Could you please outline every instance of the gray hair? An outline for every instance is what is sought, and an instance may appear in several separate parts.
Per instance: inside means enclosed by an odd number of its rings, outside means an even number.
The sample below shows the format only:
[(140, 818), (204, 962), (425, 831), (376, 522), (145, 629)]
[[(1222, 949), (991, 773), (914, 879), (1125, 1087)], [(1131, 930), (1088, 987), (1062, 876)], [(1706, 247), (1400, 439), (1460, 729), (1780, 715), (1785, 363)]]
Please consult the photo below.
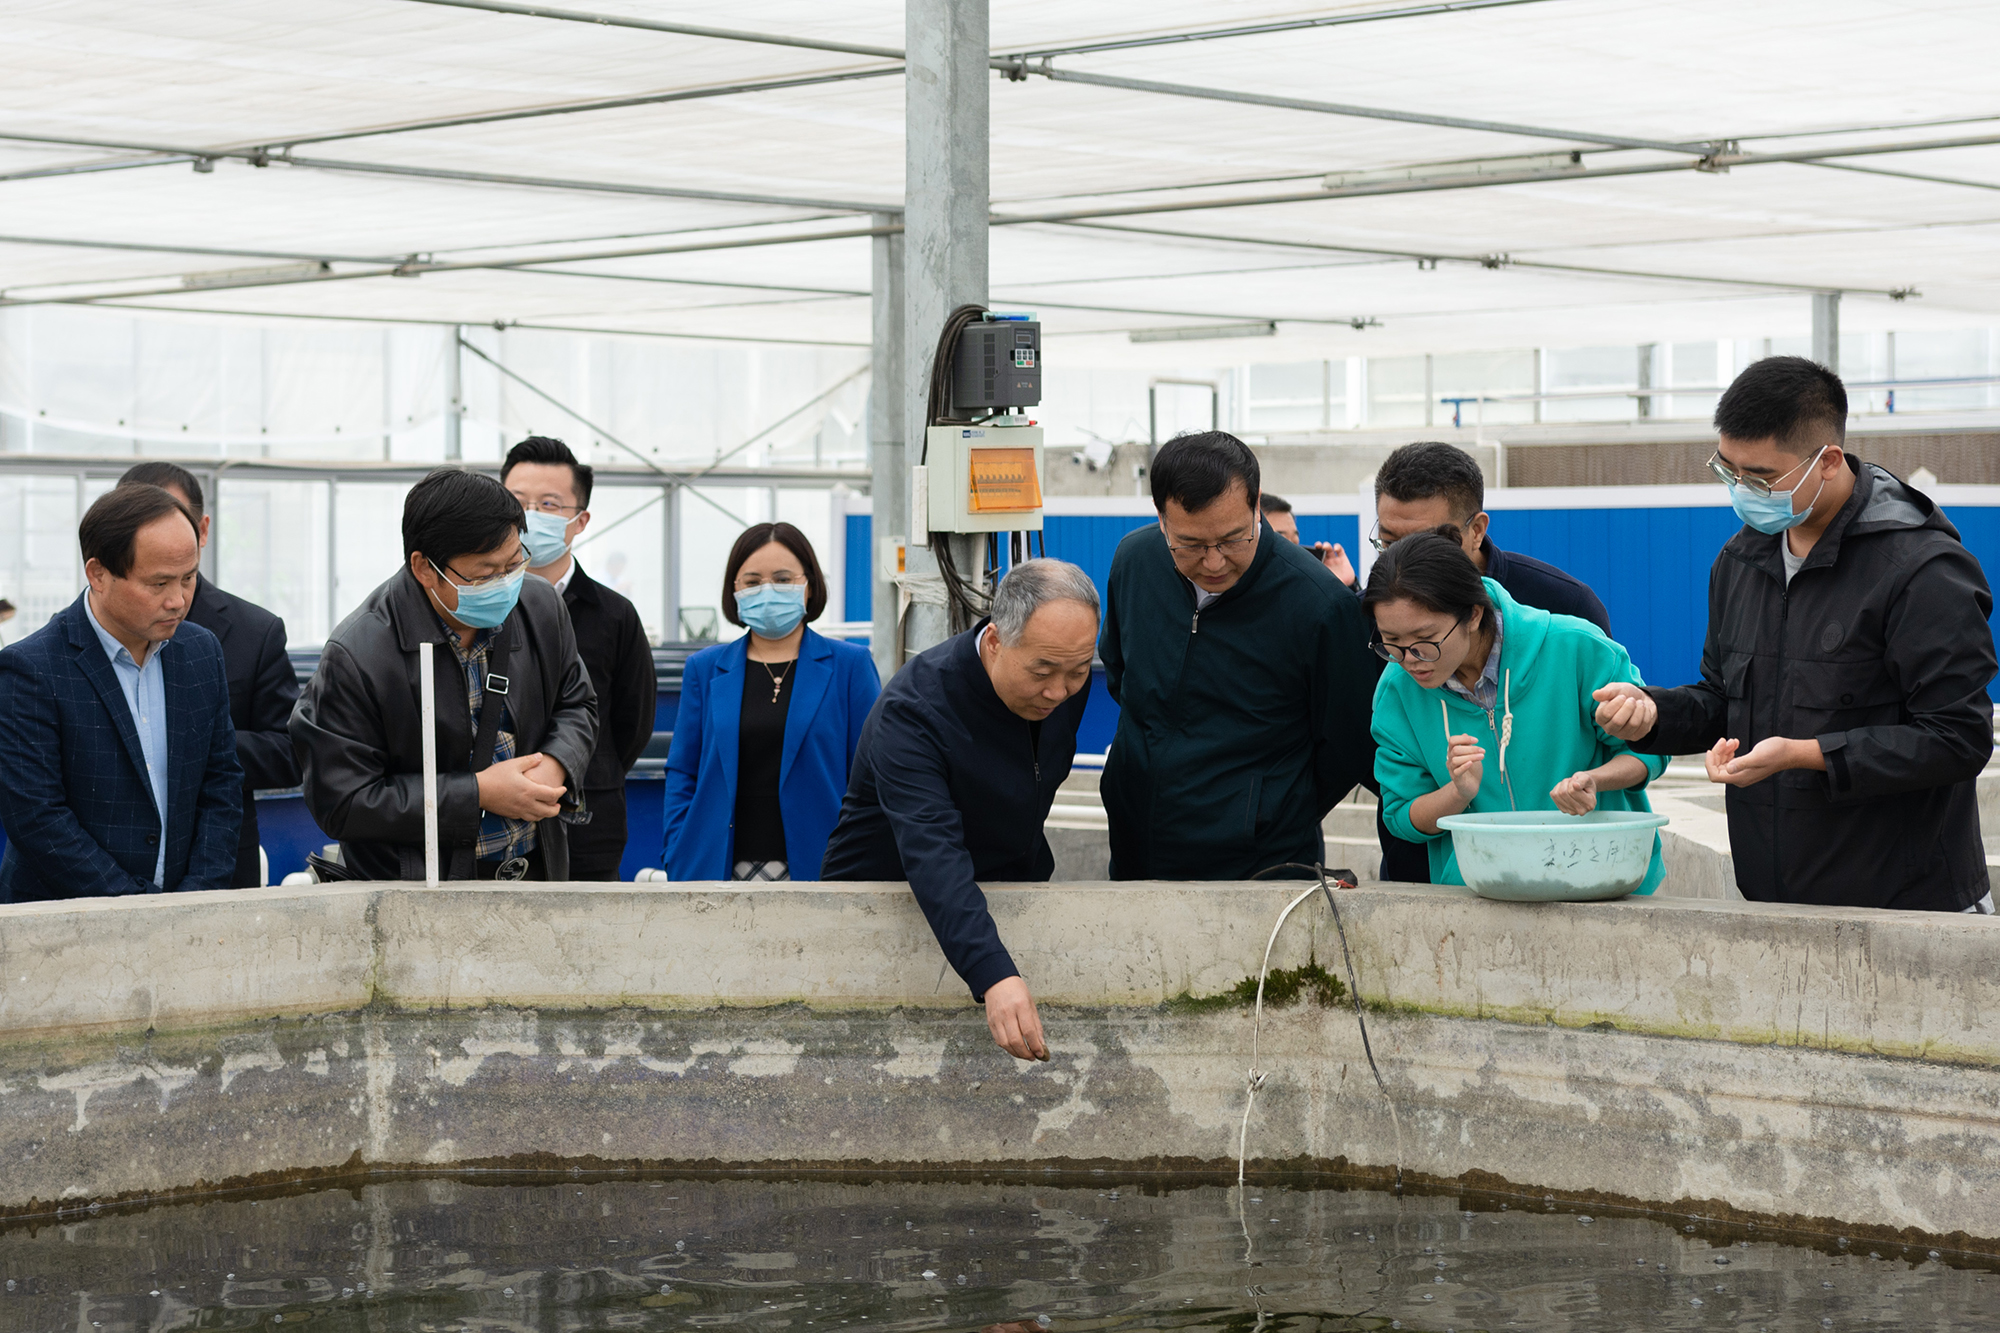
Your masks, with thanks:
[(1034, 558), (1015, 565), (1001, 581), (992, 598), (990, 618), (1002, 644), (1010, 646), (1018, 643), (1031, 616), (1044, 605), (1059, 601), (1073, 601), (1085, 606), (1095, 615), (1100, 613), (1099, 595), (1089, 576), (1077, 565), (1053, 558)]

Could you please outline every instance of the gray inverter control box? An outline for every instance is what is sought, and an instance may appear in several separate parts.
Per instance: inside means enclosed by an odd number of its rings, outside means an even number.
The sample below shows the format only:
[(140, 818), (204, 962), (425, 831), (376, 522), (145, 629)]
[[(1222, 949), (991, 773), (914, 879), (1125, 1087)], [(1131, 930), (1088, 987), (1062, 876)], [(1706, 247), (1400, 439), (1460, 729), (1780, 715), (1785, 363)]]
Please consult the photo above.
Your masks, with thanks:
[(952, 364), (952, 405), (956, 415), (985, 415), (1008, 408), (1038, 406), (1041, 398), (1042, 366), (1040, 351), (1041, 328), (1038, 321), (997, 319), (968, 324), (959, 338)]

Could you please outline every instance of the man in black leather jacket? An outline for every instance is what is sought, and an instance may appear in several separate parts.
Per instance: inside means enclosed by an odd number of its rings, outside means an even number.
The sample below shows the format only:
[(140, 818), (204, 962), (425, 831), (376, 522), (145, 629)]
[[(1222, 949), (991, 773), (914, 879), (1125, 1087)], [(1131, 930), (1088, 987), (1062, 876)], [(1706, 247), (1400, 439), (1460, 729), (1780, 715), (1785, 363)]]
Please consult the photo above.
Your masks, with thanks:
[(1713, 463), (1746, 527), (1726, 543), (1713, 565), (1701, 681), (1674, 690), (1609, 684), (1598, 691), (1597, 723), (1646, 754), (1705, 753), (1709, 780), (1724, 785), (1737, 887), (1752, 901), (1946, 911), (1993, 910), (1974, 783), (1993, 750), (1991, 596), (1983, 570), (1933, 501), (1881, 468), (1845, 453), (1846, 391), (1832, 371), (1799, 357), (1773, 357), (1750, 365), (1721, 398), (1715, 420), (1721, 441)]
[(459, 469), (440, 467), (411, 490), (403, 512), (405, 564), (336, 628), (290, 722), (303, 770), (305, 800), (322, 830), (340, 840), (344, 868), (357, 878), (414, 880), (424, 875), (420, 644), (434, 644), (441, 878), (568, 879), (566, 813), (575, 811), (577, 776), (586, 772), (596, 740), (596, 699), (560, 597), (546, 581), (524, 578), (523, 509), (497, 480)]

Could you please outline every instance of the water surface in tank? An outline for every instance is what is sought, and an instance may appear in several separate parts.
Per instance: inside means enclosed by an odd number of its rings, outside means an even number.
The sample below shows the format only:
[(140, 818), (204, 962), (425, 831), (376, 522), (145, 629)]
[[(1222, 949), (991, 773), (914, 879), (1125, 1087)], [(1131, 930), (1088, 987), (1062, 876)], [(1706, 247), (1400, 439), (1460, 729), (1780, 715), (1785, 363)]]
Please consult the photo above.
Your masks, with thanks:
[(314, 1329), (380, 1333), (456, 1333), (460, 1330), (981, 1330), (1269, 1330), (1986, 1329), (2000, 1326), (2000, 1265), (1968, 1256), (1862, 1241), (1773, 1239), (1672, 1216), (1586, 1216), (1541, 1199), (1397, 1194), (1302, 1180), (1235, 1188), (1194, 1178), (1091, 1173), (971, 1179), (446, 1175), (67, 1215), (0, 1227), (0, 1330)]

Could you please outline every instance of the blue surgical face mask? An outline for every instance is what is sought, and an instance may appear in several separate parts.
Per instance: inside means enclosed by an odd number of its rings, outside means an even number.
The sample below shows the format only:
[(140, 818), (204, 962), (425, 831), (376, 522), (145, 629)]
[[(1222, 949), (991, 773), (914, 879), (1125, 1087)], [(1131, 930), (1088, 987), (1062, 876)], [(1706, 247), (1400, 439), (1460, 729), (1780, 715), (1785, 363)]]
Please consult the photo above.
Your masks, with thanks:
[(806, 605), (806, 584), (764, 584), (736, 593), (735, 598), (739, 617), (750, 630), (767, 639), (782, 639), (791, 633), (804, 620)]
[(540, 569), (555, 563), (569, 553), (568, 527), (570, 521), (561, 515), (531, 509), (526, 512), (526, 525), (523, 541), (531, 568)]
[[(1811, 514), (1812, 504), (1801, 510), (1794, 510), (1794, 497), (1804, 484), (1803, 478), (1798, 486), (1789, 491), (1758, 494), (1739, 484), (1730, 486), (1732, 508), (1740, 519), (1755, 530), (1770, 535), (1780, 534), (1804, 523)], [(1824, 446), (1806, 466), (1814, 466), (1825, 451)], [(1824, 485), (1823, 477), (1814, 498), (1814, 505)]]
[[(480, 629), (498, 628), (517, 605), (526, 569), (518, 569), (496, 582), (472, 586), (452, 585), (457, 592), (457, 609), (444, 608), (440, 600), (439, 606), (465, 626)], [(451, 581), (433, 561), (432, 566), (442, 580)]]

